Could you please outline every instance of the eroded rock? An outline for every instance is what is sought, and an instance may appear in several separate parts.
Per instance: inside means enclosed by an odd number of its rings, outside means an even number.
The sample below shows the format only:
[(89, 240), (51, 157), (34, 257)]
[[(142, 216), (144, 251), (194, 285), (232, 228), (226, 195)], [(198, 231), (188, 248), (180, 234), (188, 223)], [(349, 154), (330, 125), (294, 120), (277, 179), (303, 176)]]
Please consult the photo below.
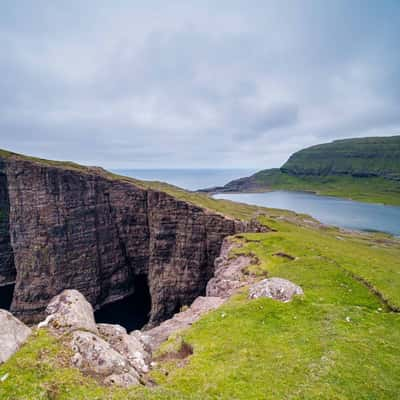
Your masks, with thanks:
[(228, 298), (238, 289), (248, 284), (249, 277), (244, 278), (244, 269), (249, 265), (256, 262), (253, 256), (242, 255), (231, 257), (229, 255), (232, 249), (240, 245), (236, 242), (232, 241), (227, 237), (222, 243), (220, 255), (215, 261), (215, 270), (214, 277), (209, 280), (206, 289), (206, 295), (208, 296)]
[(173, 334), (187, 328), (199, 319), (204, 314), (219, 307), (224, 303), (225, 299), (218, 297), (203, 297), (199, 296), (187, 310), (176, 314), (170, 319), (165, 321), (158, 326), (145, 332), (151, 339), (150, 344), (153, 351), (159, 347), (161, 343), (168, 339)]
[(31, 329), (24, 324), (16, 318), (9, 312), (4, 310), (0, 310), (0, 364), (8, 360), (19, 348), (26, 340), (32, 332)]
[(262, 297), (266, 297), (270, 298), (284, 302), (290, 302), (295, 295), (303, 295), (304, 293), (301, 287), (295, 284), (288, 280), (280, 278), (275, 277), (273, 278), (265, 279), (252, 286), (249, 291), (249, 297), (253, 299)]
[(81, 370), (86, 373), (102, 379), (105, 384), (114, 384), (122, 386), (129, 386), (141, 383), (138, 372), (131, 366), (130, 362), (117, 351), (106, 341), (90, 332), (84, 331), (74, 331), (72, 335), (71, 347), (74, 352), (72, 359), (72, 364)]
[(91, 305), (79, 291), (70, 289), (64, 291), (52, 299), (46, 309), (47, 317), (43, 322), (39, 324), (39, 327), (49, 326), (55, 329), (60, 329), (69, 331), (82, 330), (86, 330), (97, 334), (98, 330), (95, 322), (93, 309)]
[(146, 346), (136, 335), (128, 335), (125, 329), (119, 325), (103, 324), (98, 324), (98, 329), (100, 334), (111, 346), (115, 350), (120, 354), (141, 374), (148, 373), (151, 360), (151, 355)]

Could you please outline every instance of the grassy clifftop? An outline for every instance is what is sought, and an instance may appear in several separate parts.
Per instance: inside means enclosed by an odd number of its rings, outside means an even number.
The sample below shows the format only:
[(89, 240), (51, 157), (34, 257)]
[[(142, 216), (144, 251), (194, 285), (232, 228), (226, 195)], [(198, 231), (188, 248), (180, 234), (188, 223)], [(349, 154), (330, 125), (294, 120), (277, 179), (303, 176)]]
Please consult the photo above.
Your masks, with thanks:
[(355, 139), (338, 140), (333, 142), (310, 147), (295, 153), (288, 160), (281, 168), (282, 172), (286, 172), (295, 175), (314, 175), (318, 176), (335, 175), (349, 175), (357, 177), (376, 176), (392, 179), (400, 179), (400, 136), (394, 136), (392, 137), (375, 137)]

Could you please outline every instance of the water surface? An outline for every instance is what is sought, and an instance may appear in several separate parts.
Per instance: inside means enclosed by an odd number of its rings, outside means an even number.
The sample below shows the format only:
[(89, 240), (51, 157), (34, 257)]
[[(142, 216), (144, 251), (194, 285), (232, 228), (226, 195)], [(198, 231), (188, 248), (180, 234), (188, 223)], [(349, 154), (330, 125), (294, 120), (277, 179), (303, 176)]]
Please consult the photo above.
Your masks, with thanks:
[(321, 196), (310, 193), (279, 191), (264, 193), (250, 193), (232, 194), (226, 193), (214, 195), (215, 198), (226, 199), (256, 205), (275, 208), (288, 209), (300, 213), (305, 213), (311, 215), (323, 223), (329, 224), (349, 229), (363, 230), (368, 231), (381, 231), (400, 236), (400, 207), (375, 204), (370, 204), (327, 196)]

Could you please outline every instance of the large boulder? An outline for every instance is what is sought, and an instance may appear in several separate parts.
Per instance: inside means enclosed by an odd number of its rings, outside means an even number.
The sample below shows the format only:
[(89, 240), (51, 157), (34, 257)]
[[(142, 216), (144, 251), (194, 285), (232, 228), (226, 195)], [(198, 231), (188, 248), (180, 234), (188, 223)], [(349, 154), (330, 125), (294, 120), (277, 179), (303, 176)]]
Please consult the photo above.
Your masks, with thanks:
[(120, 354), (141, 374), (148, 373), (151, 360), (151, 354), (148, 350), (148, 348), (144, 342), (140, 340), (138, 335), (128, 335), (126, 329), (119, 325), (105, 324), (97, 324), (100, 335), (111, 345), (111, 347)]
[(97, 334), (98, 332), (94, 317), (93, 309), (91, 305), (80, 292), (76, 290), (68, 289), (53, 298), (47, 307), (46, 312), (48, 316), (45, 321), (39, 324), (39, 327), (48, 326), (55, 329), (59, 329), (68, 331), (83, 330), (89, 331)]
[(140, 383), (140, 378), (138, 373), (132, 366), (129, 361), (104, 340), (91, 332), (83, 331), (73, 331), (71, 345), (74, 354), (72, 360), (72, 364), (83, 372), (101, 379), (106, 384), (113, 384), (126, 387), (138, 384)]
[(0, 364), (6, 361), (18, 350), (20, 346), (24, 343), (31, 333), (31, 329), (29, 328), (16, 318), (9, 312), (4, 310), (0, 310)]
[(295, 284), (288, 280), (280, 278), (274, 278), (264, 279), (251, 287), (249, 291), (249, 297), (252, 299), (263, 297), (267, 297), (284, 302), (290, 302), (295, 295), (303, 295), (304, 293), (301, 287)]

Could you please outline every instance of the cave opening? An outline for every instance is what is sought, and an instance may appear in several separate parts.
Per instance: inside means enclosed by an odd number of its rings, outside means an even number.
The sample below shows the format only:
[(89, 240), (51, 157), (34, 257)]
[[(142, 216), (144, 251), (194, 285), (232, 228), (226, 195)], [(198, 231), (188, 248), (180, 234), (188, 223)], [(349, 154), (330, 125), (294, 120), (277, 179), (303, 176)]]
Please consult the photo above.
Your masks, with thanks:
[(6, 284), (8, 285), (0, 286), (0, 309), (10, 310), (11, 305), (13, 298), (15, 284)]
[(151, 308), (151, 298), (146, 275), (137, 275), (134, 280), (134, 286), (135, 290), (133, 294), (125, 298), (105, 305), (95, 312), (95, 318), (97, 323), (101, 323), (118, 324), (126, 328), (128, 332), (138, 329), (141, 329), (149, 320)]

